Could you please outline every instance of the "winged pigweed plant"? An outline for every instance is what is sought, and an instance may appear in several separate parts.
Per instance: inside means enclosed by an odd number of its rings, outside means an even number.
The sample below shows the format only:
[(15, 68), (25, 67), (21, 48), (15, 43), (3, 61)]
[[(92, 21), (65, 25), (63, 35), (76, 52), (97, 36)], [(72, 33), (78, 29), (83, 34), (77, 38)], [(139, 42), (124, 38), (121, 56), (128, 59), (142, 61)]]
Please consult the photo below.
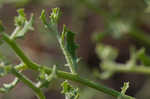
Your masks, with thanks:
[[(48, 19), (47, 19), (45, 11), (43, 10), (40, 17), (44, 25), (50, 32), (53, 35), (57, 38), (59, 44), (63, 54), (64, 54), (66, 60), (66, 64), (63, 65), (67, 66), (70, 71), (71, 72), (67, 72), (56, 69), (58, 68), (54, 64), (53, 68), (52, 68), (38, 64), (34, 62), (28, 57), (27, 57), (23, 51), (19, 46), (15, 40), (25, 36), (24, 35), (30, 30), (33, 30), (34, 15), (32, 13), (29, 20), (27, 20), (26, 16), (23, 9), (19, 9), (18, 12), (19, 16), (15, 17), (15, 24), (16, 28), (15, 29), (10, 36), (4, 31), (4, 28), (1, 23), (0, 26), (1, 40), (9, 45), (11, 48), (16, 54), (20, 60), (20, 64), (19, 64), (15, 66), (12, 64), (7, 64), (6, 65), (4, 61), (1, 61), (0, 68), (0, 76), (4, 76), (8, 74), (13, 74), (16, 78), (9, 84), (3, 84), (3, 88), (0, 88), (0, 92), (4, 93), (8, 92), (15, 87), (18, 83), (18, 82), (22, 82), (26, 85), (33, 90), (38, 99), (46, 99), (42, 90), (41, 89), (48, 86), (51, 82), (53, 80), (56, 78), (62, 78), (65, 80), (61, 85), (63, 90), (62, 93), (65, 94), (66, 99), (78, 99), (81, 94), (79, 93), (80, 88), (73, 88), (76, 87), (69, 84), (69, 80), (74, 82), (79, 83), (96, 90), (112, 96), (119, 99), (134, 99), (136, 98), (126, 95), (125, 93), (129, 85), (128, 83), (125, 83), (123, 87), (121, 92), (114, 90), (103, 85), (99, 83), (95, 82), (92, 81), (82, 77), (77, 73), (78, 63), (79, 59), (76, 55), (76, 50), (78, 47), (74, 40), (75, 33), (71, 32), (64, 24), (64, 27), (61, 33), (59, 33), (58, 28), (58, 23), (60, 16), (60, 9), (58, 8), (53, 8), (51, 13)], [(33, 82), (21, 72), (28, 69), (33, 70), (39, 73), (38, 82)], [(108, 59), (111, 61), (117, 56), (115, 55), (111, 57)], [(110, 56), (104, 55), (103, 55), (104, 60)], [(107, 53), (112, 50), (107, 49), (109, 50), (105, 53), (107, 54)]]

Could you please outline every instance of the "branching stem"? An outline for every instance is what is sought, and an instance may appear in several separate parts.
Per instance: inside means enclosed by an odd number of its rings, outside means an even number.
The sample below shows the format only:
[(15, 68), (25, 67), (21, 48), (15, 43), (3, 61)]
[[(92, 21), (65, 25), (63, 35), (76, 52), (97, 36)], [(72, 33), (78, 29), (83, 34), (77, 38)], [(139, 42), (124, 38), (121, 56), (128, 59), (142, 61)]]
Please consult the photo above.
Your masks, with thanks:
[(30, 88), (34, 91), (39, 99), (46, 99), (42, 91), (34, 85), (34, 83), (22, 74), (14, 68), (11, 69), (12, 74), (19, 78), (19, 80), (20, 80)]
[[(73, 80), (72, 81), (80, 83), (91, 88), (93, 88), (97, 90), (105, 93), (112, 96), (116, 97), (116, 98), (121, 95), (121, 93), (110, 88), (106, 87), (102, 85), (86, 79), (82, 78), (76, 74), (69, 73), (61, 71), (58, 71), (57, 69), (56, 73), (58, 77), (69, 80)], [(37, 71), (38, 71), (43, 68), (46, 70), (44, 71), (51, 73), (52, 71), (52, 69), (45, 66), (44, 67), (34, 63), (25, 55), (21, 49), (16, 43), (14, 40), (10, 39), (8, 35), (3, 33), (2, 36), (3, 36), (3, 40), (10, 46), (24, 63), (25, 64), (27, 65), (22, 67), (24, 68), (19, 68), (18, 66), (18, 69), (22, 69), (27, 67), (26, 66), (30, 69)], [(39, 98), (40, 99), (45, 99), (45, 96), (44, 98), (42, 91), (41, 93), (40, 89), (36, 88), (36, 86), (28, 79), (20, 73), (19, 74), (19, 70), (14, 69), (13, 68), (12, 73), (16, 76), (27, 85), (34, 90), (37, 95)], [(133, 99), (135, 98), (125, 95), (125, 99)]]

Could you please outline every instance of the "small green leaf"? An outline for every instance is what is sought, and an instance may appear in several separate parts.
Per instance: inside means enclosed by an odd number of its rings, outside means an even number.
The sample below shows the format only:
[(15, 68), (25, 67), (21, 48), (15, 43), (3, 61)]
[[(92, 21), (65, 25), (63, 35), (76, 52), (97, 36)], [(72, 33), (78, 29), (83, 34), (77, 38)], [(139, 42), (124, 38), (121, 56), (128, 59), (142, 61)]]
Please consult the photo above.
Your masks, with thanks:
[(3, 86), (4, 87), (0, 88), (0, 92), (5, 93), (9, 92), (11, 89), (12, 89), (18, 84), (19, 80), (18, 78), (15, 78), (14, 81), (9, 84), (3, 84)]
[(63, 88), (62, 93), (65, 94), (66, 99), (79, 99), (79, 93), (78, 88), (74, 88), (67, 82), (69, 81), (64, 81), (61, 85)]
[(15, 18), (15, 24), (16, 26), (20, 26), (24, 25), (26, 20), (26, 16), (24, 12), (24, 9), (18, 9), (17, 11), (19, 15), (16, 17)]
[(25, 33), (26, 33), (30, 30), (33, 30), (32, 24), (33, 26), (34, 17), (32, 13), (29, 22), (26, 18), (26, 16), (24, 12), (24, 9), (19, 9), (18, 12), (19, 15), (16, 17), (15, 18), (15, 22), (16, 28), (12, 34), (11, 37), (11, 39), (14, 39), (24, 37)]
[(47, 27), (48, 23), (46, 17), (46, 15), (45, 10), (42, 10), (40, 18), (45, 26)]
[(54, 8), (53, 7), (52, 12), (50, 16), (49, 15), (50, 19), (51, 24), (57, 24), (59, 20), (60, 14), (60, 8)]
[(34, 17), (32, 13), (30, 20), (29, 21), (25, 21), (24, 27), (15, 35), (15, 38), (19, 38), (24, 36), (25, 34), (26, 33), (30, 30), (34, 30), (34, 28), (32, 27), (34, 19)]
[(53, 8), (50, 16), (49, 15), (49, 20), (46, 19), (46, 14), (44, 9), (42, 12), (40, 18), (45, 26), (45, 28), (48, 28), (51, 32), (52, 33), (56, 35), (58, 35), (57, 25), (59, 20), (60, 14), (60, 9), (58, 8)]

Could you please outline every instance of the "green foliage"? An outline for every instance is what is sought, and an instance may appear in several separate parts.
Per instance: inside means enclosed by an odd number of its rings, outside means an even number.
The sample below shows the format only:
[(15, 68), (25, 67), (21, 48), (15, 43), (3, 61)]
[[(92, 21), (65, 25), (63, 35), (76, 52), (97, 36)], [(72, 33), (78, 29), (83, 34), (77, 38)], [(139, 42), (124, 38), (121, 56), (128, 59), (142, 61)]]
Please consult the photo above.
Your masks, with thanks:
[[(70, 58), (71, 56), (72, 62), (71, 60), (72, 63), (71, 64), (73, 64), (73, 67), (76, 71), (77, 67), (78, 66), (76, 66), (78, 62), (78, 59), (76, 55), (76, 50), (78, 47), (76, 43), (75, 42), (75, 33), (71, 32), (69, 29), (68, 30), (64, 24), (64, 26), (63, 31), (61, 35), (61, 39), (60, 37), (61, 41), (61, 43), (65, 48), (65, 49), (67, 52), (69, 56)], [(66, 65), (70, 65), (69, 63)]]
[(60, 9), (58, 8), (53, 8), (52, 11), (51, 15), (49, 16), (51, 24), (57, 24), (59, 20), (60, 14)]
[(60, 14), (60, 9), (58, 8), (54, 8), (53, 7), (52, 12), (50, 15), (48, 20), (47, 21), (45, 10), (42, 10), (42, 12), (40, 18), (47, 29), (48, 28), (51, 32), (52, 30), (52, 34), (57, 35), (58, 35), (57, 26), (59, 20)]
[(78, 99), (79, 97), (79, 93), (78, 88), (74, 88), (67, 82), (69, 81), (64, 81), (61, 85), (63, 88), (62, 93), (66, 95), (65, 96), (66, 98), (64, 99)]
[(72, 32), (68, 30), (69, 31), (65, 31), (66, 33), (66, 44), (67, 42), (66, 47), (72, 58), (76, 58), (76, 52), (75, 54), (77, 47), (78, 49), (78, 47), (74, 41), (74, 39), (75, 33)]
[[(78, 60), (76, 52), (78, 46), (75, 42), (75, 33), (71, 31), (64, 25), (63, 31), (59, 34), (58, 27), (59, 19), (61, 14), (59, 8), (53, 8), (51, 13), (49, 17), (46, 16), (45, 10), (43, 10), (40, 17), (46, 28), (50, 30), (50, 34), (54, 34), (56, 37), (66, 60), (66, 64), (69, 68), (71, 72), (67, 72), (56, 70), (56, 67), (51, 68), (34, 63), (30, 58), (28, 58), (16, 43), (16, 38), (24, 37), (24, 36), (29, 30), (33, 30), (33, 26), (32, 28), (34, 18), (32, 14), (31, 17), (28, 21), (23, 9), (19, 9), (18, 12), (19, 16), (15, 17), (15, 24), (16, 28), (10, 37), (4, 32), (4, 28), (0, 22), (0, 32), (2, 32), (2, 38), (4, 42), (5, 42), (12, 48), (23, 64), (15, 66), (6, 64), (3, 59), (0, 65), (0, 76), (4, 76), (9, 73), (10, 73), (17, 77), (12, 83), (8, 84), (3, 84), (4, 86), (0, 90), (0, 91), (5, 92), (9, 91), (16, 86), (17, 82), (20, 81), (24, 82), (25, 84), (33, 90), (39, 99), (46, 99), (42, 92), (41, 88), (47, 87), (56, 77), (74, 81), (103, 92), (116, 98), (121, 99), (133, 99), (135, 98), (125, 95), (125, 93), (129, 86), (129, 83), (124, 83), (124, 85), (121, 92), (119, 92), (96, 83), (80, 77), (77, 71)], [(123, 38), (127, 35), (132, 37), (141, 42), (147, 44), (149, 47), (150, 45), (149, 35), (139, 29), (137, 25), (141, 12), (143, 18), (145, 11), (149, 13), (149, 0), (140, 1), (142, 0), (137, 0), (134, 6), (129, 4), (133, 4), (133, 0), (127, 0), (124, 4), (123, 0), (117, 0), (108, 2), (104, 0), (99, 1), (97, 0), (78, 0), (78, 2), (85, 4), (87, 8), (89, 8), (94, 11), (100, 15), (103, 15), (104, 20), (106, 23), (104, 32), (93, 37), (99, 42), (107, 36), (110, 36), (119, 39)], [(106, 46), (100, 43), (96, 45), (96, 52), (101, 60), (100, 67), (102, 70), (102, 74), (97, 70), (95, 75), (100, 75), (100, 78), (106, 79), (110, 77), (114, 74), (118, 72), (125, 72), (146, 74), (150, 75), (150, 57), (145, 53), (143, 49), (139, 51), (134, 50), (136, 49), (131, 49), (130, 58), (125, 64), (118, 63), (115, 61), (119, 53), (118, 53), (117, 49), (113, 48), (110, 46)], [(62, 93), (66, 95), (66, 99), (77, 99), (79, 96), (78, 88), (74, 88), (66, 81), (62, 83), (63, 90)], [(30, 69), (34, 70), (39, 73), (38, 83), (34, 83), (31, 81), (23, 74), (21, 72), (26, 69)], [(143, 2), (147, 4), (147, 8), (143, 10), (144, 6), (138, 6)], [(30, 0), (22, 0), (19, 2), (26, 2)], [(105, 4), (103, 8), (98, 5)], [(131, 14), (131, 17), (126, 17)], [(7, 0), (4, 1), (7, 2)]]
[(18, 12), (19, 15), (16, 17), (15, 18), (15, 22), (16, 28), (12, 34), (11, 37), (13, 39), (19, 38), (24, 36), (26, 32), (27, 33), (29, 30), (33, 30), (33, 25), (32, 27), (34, 19), (34, 17), (32, 13), (29, 22), (26, 18), (26, 16), (24, 12), (24, 9), (19, 9)]
[[(7, 92), (14, 88), (17, 84), (20, 80), (21, 81), (35, 92), (36, 96), (40, 99), (46, 99), (41, 89), (46, 87), (47, 88), (48, 86), (56, 77), (65, 79), (65, 80), (61, 85), (63, 89), (62, 93), (65, 94), (66, 99), (78, 99), (79, 97), (79, 92), (78, 88), (73, 88), (66, 80), (70, 80), (76, 82), (80, 83), (84, 85), (105, 93), (112, 96), (117, 97), (123, 96), (124, 97), (120, 99), (132, 99), (134, 98), (126, 95), (124, 95), (126, 90), (128, 86), (127, 84), (122, 88), (122, 92), (119, 92), (92, 81), (88, 80), (84, 78), (80, 77), (76, 70), (78, 64), (78, 59), (76, 55), (76, 52), (77, 46), (74, 39), (75, 39), (75, 33), (72, 32), (64, 26), (62, 33), (59, 33), (57, 27), (60, 15), (60, 9), (58, 8), (54, 8), (51, 13), (49, 19), (47, 20), (45, 11), (43, 10), (40, 17), (46, 28), (47, 28), (55, 35), (57, 39), (61, 49), (65, 57), (68, 66), (70, 70), (70, 72), (61, 71), (56, 69), (56, 65), (52, 68), (38, 64), (34, 63), (31, 59), (26, 56), (21, 48), (17, 45), (16, 40), (16, 38), (21, 37), (23, 37), (28, 30), (32, 30), (34, 28), (32, 27), (34, 18), (32, 14), (29, 20), (29, 22), (27, 19), (23, 9), (18, 10), (18, 17), (15, 18), (15, 22), (16, 28), (12, 34), (11, 36), (7, 35), (6, 33), (2, 33), (2, 40), (8, 44), (20, 59), (21, 60), (21, 64), (15, 66), (6, 64), (5, 64), (2, 59), (2, 63), (0, 65), (0, 76), (4, 76), (7, 74), (12, 74), (16, 77), (14, 81), (12, 83), (8, 84), (3, 84), (3, 86), (0, 90), (2, 92)], [(112, 73), (119, 71), (120, 67), (117, 71), (115, 65), (119, 65), (114, 62), (117, 56), (117, 51), (114, 49), (108, 46), (99, 45), (97, 48), (97, 52), (99, 56), (103, 61), (102, 64), (107, 73)], [(39, 83), (34, 83), (23, 74), (21, 72), (28, 69), (30, 69), (35, 71), (39, 73), (38, 82)], [(1, 25), (1, 31), (3, 31), (3, 27)], [(135, 55), (136, 57), (140, 55), (133, 54), (133, 56)], [(108, 68), (109, 65), (111, 65), (111, 69), (110, 67)], [(141, 57), (142, 56), (144, 54), (140, 54)], [(133, 60), (134, 56), (133, 58), (130, 58)], [(130, 67), (129, 70), (131, 69)]]
[(26, 16), (24, 12), (24, 9), (18, 9), (17, 11), (19, 15), (20, 16), (15, 17), (15, 25), (18, 26), (23, 26), (24, 25), (26, 20)]
[(40, 18), (45, 26), (48, 26), (48, 23), (47, 22), (45, 10), (42, 10)]
[(40, 17), (46, 28), (48, 28), (52, 34), (54, 34), (56, 36), (59, 43), (62, 51), (65, 57), (67, 62), (67, 66), (69, 66), (71, 72), (74, 73), (76, 72), (77, 66), (76, 67), (78, 60), (75, 54), (77, 47), (77, 46), (74, 41), (74, 38), (75, 34), (68, 29), (67, 29), (65, 25), (64, 26), (63, 30), (60, 36), (60, 32), (59, 34), (57, 27), (59, 18), (60, 16), (60, 9), (58, 8), (54, 8), (53, 10), (52, 8), (52, 13), (51, 13), (49, 18), (50, 18), (48, 22), (47, 21), (45, 11), (43, 10)]

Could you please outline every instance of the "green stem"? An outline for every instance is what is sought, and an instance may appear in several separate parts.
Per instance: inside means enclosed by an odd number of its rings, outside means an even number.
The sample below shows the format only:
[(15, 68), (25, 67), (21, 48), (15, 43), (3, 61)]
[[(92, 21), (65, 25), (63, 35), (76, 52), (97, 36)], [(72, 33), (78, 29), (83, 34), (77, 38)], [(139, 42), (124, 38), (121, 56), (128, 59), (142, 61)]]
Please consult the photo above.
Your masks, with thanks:
[(2, 35), (4, 36), (2, 36), (4, 41), (14, 50), (17, 55), (18, 57), (19, 55), (19, 57), (24, 63), (25, 64), (28, 66), (30, 67), (28, 68), (31, 68), (35, 70), (37, 70), (38, 66), (38, 65), (30, 61), (30, 59), (26, 56), (22, 50), (16, 43), (14, 39), (10, 39), (8, 35), (4, 33)]
[[(117, 91), (110, 88), (106, 87), (103, 85), (99, 83), (99, 84), (94, 82), (87, 79), (85, 79), (81, 77), (78, 75), (62, 71), (58, 70), (56, 72), (57, 77), (62, 78), (64, 79), (73, 81), (89, 87), (102, 92), (104, 93), (112, 96), (117, 97), (123, 94), (121, 94), (121, 93)], [(46, 71), (44, 72), (51, 73), (52, 71), (52, 69), (45, 66), (44, 67), (40, 67), (40, 69), (44, 69)], [(133, 99), (135, 98), (125, 95), (123, 96), (127, 99)], [(19, 68), (18, 69), (19, 71)]]
[(150, 67), (148, 66), (139, 65), (139, 66), (134, 65), (132, 66), (128, 66), (123, 64), (111, 63), (106, 63), (106, 62), (102, 64), (102, 69), (105, 71), (110, 71), (115, 73), (116, 72), (121, 72), (130, 73), (134, 73), (145, 74), (150, 75)]
[(94, 82), (87, 79), (81, 78), (80, 76), (73, 74), (67, 73), (62, 71), (58, 71), (57, 74), (58, 77), (69, 80), (80, 83), (81, 84), (85, 85), (91, 88), (93, 88), (104, 93), (108, 94), (112, 96), (117, 97), (120, 95), (120, 92), (114, 90), (110, 88), (104, 86), (100, 84)]
[(18, 71), (14, 68), (11, 69), (12, 74), (19, 78), (19, 80), (20, 80), (30, 88), (35, 92), (37, 97), (40, 99), (46, 99), (42, 91), (33, 84), (33, 82), (23, 75)]
[[(56, 73), (58, 77), (74, 81), (82, 84), (95, 89), (97, 90), (105, 93), (112, 96), (117, 97), (121, 95), (121, 93), (110, 88), (108, 88), (100, 84), (98, 84), (94, 82), (90, 81), (86, 79), (84, 79), (75, 74), (72, 74), (61, 71), (57, 71)], [(42, 68), (45, 68), (45, 71), (50, 73), (51, 71), (52, 73), (52, 69), (40, 66), (39, 65), (34, 63), (28, 59), (28, 57), (24, 54), (20, 48), (16, 43), (16, 42), (8, 37), (8, 35), (4, 34), (3, 35), (3, 40), (12, 48), (22, 61), (26, 64), (28, 68), (38, 71)], [(41, 98), (39, 99), (44, 99), (44, 97), (39, 89), (36, 88), (34, 84), (20, 73), (14, 69), (13, 68), (13, 72), (11, 72), (15, 75), (26, 84), (36, 92), (36, 94)], [(127, 99), (132, 99), (132, 97), (128, 96), (125, 95), (126, 98), (127, 96)], [(21, 69), (23, 68), (19, 68), (17, 69)]]
[(17, 26), (19, 27), (16, 27), (16, 28), (10, 37), (12, 40), (16, 35), (19, 31), (20, 31), (21, 27)]

